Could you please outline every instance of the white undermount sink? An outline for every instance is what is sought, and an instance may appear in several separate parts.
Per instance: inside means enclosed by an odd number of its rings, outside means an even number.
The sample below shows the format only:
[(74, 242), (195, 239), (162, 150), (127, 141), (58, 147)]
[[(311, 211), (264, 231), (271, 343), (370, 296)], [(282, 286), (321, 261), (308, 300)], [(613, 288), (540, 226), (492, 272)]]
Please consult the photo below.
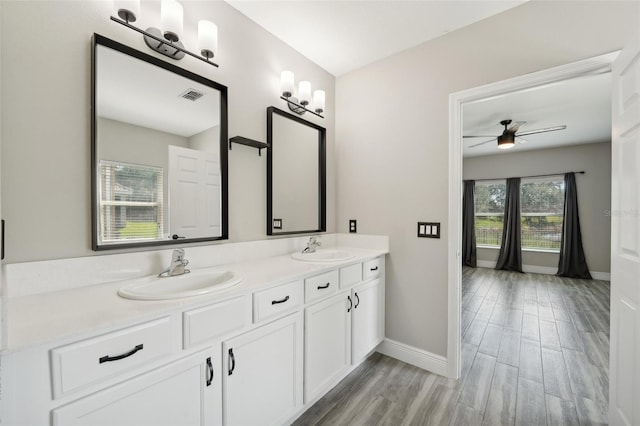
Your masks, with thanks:
[(174, 299), (208, 294), (235, 286), (241, 282), (243, 278), (228, 270), (217, 268), (204, 268), (193, 270), (189, 273), (181, 275), (165, 277), (160, 277), (156, 275), (138, 279), (124, 286), (118, 290), (118, 295), (125, 298), (139, 300), (161, 300)]
[(354, 255), (348, 252), (343, 250), (327, 249), (316, 249), (316, 252), (310, 253), (296, 252), (291, 254), (291, 258), (302, 261), (315, 262), (327, 262), (342, 261), (350, 259), (354, 257)]

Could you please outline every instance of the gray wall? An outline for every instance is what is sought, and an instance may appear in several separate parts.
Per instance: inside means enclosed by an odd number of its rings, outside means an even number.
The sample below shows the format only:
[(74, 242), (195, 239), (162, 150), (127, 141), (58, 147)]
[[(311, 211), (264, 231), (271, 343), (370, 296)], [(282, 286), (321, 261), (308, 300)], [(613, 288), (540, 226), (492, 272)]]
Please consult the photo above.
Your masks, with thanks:
[(215, 155), (216, 161), (219, 161), (220, 153), (219, 145), (220, 141), (220, 130), (219, 126), (214, 126), (188, 138), (189, 148), (206, 152), (209, 152)]
[[(91, 36), (95, 32), (167, 61), (171, 60), (150, 50), (145, 44), (141, 35), (109, 20), (112, 13), (112, 1), (22, 1), (2, 0), (3, 13), (0, 28), (2, 59), (2, 179), (3, 217), (8, 222), (6, 262), (15, 262), (94, 255), (91, 249), (90, 195), (91, 85)], [(334, 92), (335, 78), (222, 1), (182, 1), (184, 8), (184, 44), (193, 50), (197, 49), (197, 20), (210, 19), (219, 26), (219, 69), (188, 57), (174, 64), (228, 86), (229, 122), (229, 137), (240, 135), (266, 142), (266, 108), (271, 105), (287, 108), (279, 98), (279, 79), (281, 70), (292, 69), (298, 78), (311, 81), (313, 86), (326, 90), (327, 102), (325, 120), (306, 114), (304, 118), (327, 128), (328, 188), (328, 232), (334, 231)], [(266, 239), (266, 157), (253, 148), (235, 145), (229, 153), (229, 195), (230, 241)], [(136, 24), (143, 28), (160, 25), (160, 2), (141, 2), (142, 13)], [(43, 48), (43, 34), (55, 48)]]
[[(577, 174), (578, 198), (581, 229), (586, 259), (591, 271), (610, 272), (610, 217), (608, 213), (611, 208), (611, 142), (600, 143), (534, 151), (514, 152), (487, 156), (467, 158), (463, 160), (463, 179), (481, 179), (522, 176), (573, 171), (585, 171), (585, 175)], [(523, 265), (530, 265), (557, 268), (559, 254), (523, 251)], [(478, 260), (497, 261), (498, 250), (478, 248)]]
[[(391, 339), (440, 355), (446, 355), (447, 341), (448, 237), (448, 157), (449, 95), (455, 92), (621, 49), (639, 26), (639, 2), (591, 1), (531, 1), (503, 13), (339, 77), (336, 83), (336, 129), (337, 231), (347, 233), (348, 219), (358, 219), (358, 232), (369, 234), (385, 234), (390, 236), (390, 256), (387, 264), (386, 335)], [(416, 238), (416, 221), (442, 222), (441, 239)]]

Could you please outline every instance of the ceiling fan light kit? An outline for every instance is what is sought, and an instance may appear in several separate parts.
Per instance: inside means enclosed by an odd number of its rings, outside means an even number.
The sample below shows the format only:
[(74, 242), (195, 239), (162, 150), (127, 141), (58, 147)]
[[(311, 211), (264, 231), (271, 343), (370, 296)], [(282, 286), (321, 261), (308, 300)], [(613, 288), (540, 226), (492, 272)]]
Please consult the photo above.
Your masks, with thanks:
[(508, 149), (514, 147), (515, 143), (515, 134), (510, 132), (508, 132), (504, 134), (497, 137), (498, 148), (501, 149)]

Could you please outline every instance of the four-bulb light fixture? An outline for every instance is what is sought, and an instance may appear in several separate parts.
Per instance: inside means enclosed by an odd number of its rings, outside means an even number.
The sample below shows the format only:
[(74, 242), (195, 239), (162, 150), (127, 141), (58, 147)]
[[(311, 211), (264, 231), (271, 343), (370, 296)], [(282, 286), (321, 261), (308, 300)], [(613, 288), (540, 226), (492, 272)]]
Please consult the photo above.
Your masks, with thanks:
[(147, 45), (152, 49), (175, 60), (181, 60), (186, 54), (217, 67), (219, 66), (210, 60), (217, 54), (218, 42), (217, 26), (209, 21), (201, 19), (198, 23), (198, 47), (200, 51), (199, 55), (186, 50), (180, 40), (183, 29), (183, 6), (176, 0), (161, 0), (161, 29), (150, 27), (145, 31), (131, 24), (136, 21), (140, 11), (140, 0), (114, 0), (114, 7), (119, 18), (111, 16), (112, 20), (142, 34)]
[(315, 90), (312, 97), (311, 85), (309, 81), (300, 81), (298, 87), (298, 96), (294, 98), (293, 93), (295, 84), (293, 71), (282, 71), (281, 76), (281, 99), (287, 101), (289, 108), (294, 112), (301, 115), (307, 111), (321, 118), (324, 118), (322, 114), (325, 108), (325, 92), (322, 90)]

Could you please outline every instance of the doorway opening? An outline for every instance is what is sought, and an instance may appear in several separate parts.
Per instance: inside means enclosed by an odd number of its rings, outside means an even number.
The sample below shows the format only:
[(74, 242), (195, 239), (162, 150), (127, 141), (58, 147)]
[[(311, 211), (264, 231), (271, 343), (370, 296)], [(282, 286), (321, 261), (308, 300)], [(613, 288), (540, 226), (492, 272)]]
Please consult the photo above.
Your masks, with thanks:
[[(453, 94), (450, 98), (450, 202), (450, 231), (449, 298), (449, 333), (448, 346), (449, 376), (456, 378), (472, 369), (467, 357), (475, 355), (468, 344), (463, 345), (460, 334), (472, 323), (462, 308), (463, 296), (467, 304), (474, 295), (470, 293), (465, 294), (462, 286), (463, 280), (473, 287), (474, 271), (463, 270), (461, 266), (462, 191), (463, 171), (467, 171), (463, 164), (463, 121), (467, 119), (464, 115), (470, 105), (476, 105), (515, 93), (524, 93), (537, 90), (541, 87), (551, 87), (559, 83), (575, 79), (606, 74), (610, 72), (612, 63), (618, 53), (613, 53), (572, 64), (465, 91)], [(518, 330), (511, 330), (494, 323), (500, 323), (499, 314), (495, 317), (492, 326), (491, 317), (492, 313), (482, 312), (487, 315), (486, 324), (481, 320), (471, 333), (477, 334), (471, 338), (483, 337), (488, 333), (488, 337), (493, 338), (493, 346), (490, 342), (484, 351), (490, 354), (480, 352), (482, 356), (478, 363), (477, 373), (486, 374), (481, 371), (485, 366), (491, 370), (491, 374), (483, 379), (490, 382), (485, 384), (489, 393), (489, 386), (493, 377), (496, 363), (492, 364), (492, 355), (497, 356), (502, 338), (507, 343), (511, 342), (513, 347), (518, 349), (511, 353), (502, 353), (502, 370), (498, 372), (504, 380), (516, 373), (516, 379), (522, 378), (520, 385), (517, 380), (514, 392), (522, 391), (528, 394), (532, 394), (539, 384), (543, 389), (542, 398), (543, 410), (545, 405), (552, 404), (560, 409), (566, 409), (568, 397), (574, 397), (570, 394), (563, 399), (558, 397), (553, 393), (566, 392), (566, 388), (558, 390), (570, 382), (556, 383), (558, 392), (550, 392), (550, 401), (545, 401), (544, 384), (532, 379), (528, 375), (537, 374), (539, 365), (542, 375), (542, 355), (539, 364), (534, 360), (531, 364), (526, 362), (526, 357), (543, 351), (547, 352), (547, 362), (555, 362), (559, 359), (553, 356), (563, 352), (559, 340), (557, 348), (544, 347), (551, 343), (541, 344), (540, 323), (536, 321), (536, 326), (538, 331), (536, 347), (536, 336), (529, 335), (530, 339), (522, 339), (524, 320), (529, 320), (528, 326), (533, 329), (531, 322), (534, 316), (524, 317), (524, 311), (527, 307), (524, 303), (528, 291), (529, 301), (533, 300), (531, 291), (538, 289), (558, 288), (553, 281), (556, 277), (539, 275), (526, 276), (524, 285), (516, 298), (521, 297), (523, 302), (520, 321), (516, 321)], [(501, 289), (511, 289), (518, 281), (522, 281), (524, 277), (518, 277), (519, 273), (500, 272), (486, 269), (484, 273), (476, 276), (476, 283), (484, 283), (484, 291), (497, 291)], [(548, 314), (543, 320), (543, 327), (548, 328), (552, 323), (555, 334), (564, 333), (563, 338), (568, 339), (575, 337), (572, 333), (573, 329), (565, 328), (566, 323), (557, 324), (546, 320), (555, 319), (553, 308), (548, 292), (541, 292), (540, 296), (543, 301), (543, 305), (535, 305), (536, 312), (540, 315), (538, 310), (541, 309), (543, 317)], [(507, 165), (496, 165), (487, 172), (491, 175), (477, 176), (472, 176), (468, 178), (500, 178), (525, 176), (539, 174), (513, 168), (513, 164)], [(485, 246), (478, 266), (489, 268), (495, 265), (495, 260), (491, 257), (497, 257), (497, 250)], [(577, 368), (585, 364), (580, 351), (573, 351), (567, 355)], [(538, 269), (529, 267), (529, 272), (554, 274), (556, 268), (542, 264), (536, 265)], [(597, 407), (606, 418), (607, 410), (606, 395), (598, 395), (599, 399), (604, 400)], [(518, 370), (519, 360), (522, 355), (525, 360), (527, 371), (522, 372)], [(593, 390), (608, 393), (608, 382), (599, 384), (599, 389)], [(608, 309), (608, 287), (601, 295), (607, 294), (606, 300), (601, 300), (602, 304)], [(551, 297), (557, 297), (556, 302), (563, 301), (564, 296), (557, 293), (552, 293)], [(486, 145), (495, 149), (496, 139), (489, 139)], [(570, 170), (562, 167), (552, 173), (562, 173), (579, 170)], [(496, 123), (513, 117), (499, 117), (492, 117)], [(495, 280), (506, 284), (494, 286), (492, 290), (489, 284)], [(590, 324), (587, 318), (578, 317), (577, 321), (584, 320), (585, 327)], [(554, 239), (555, 232), (549, 232), (545, 238)], [(534, 305), (528, 304), (529, 314), (533, 314)], [(569, 324), (576, 324), (572, 317), (567, 316), (564, 320), (569, 319)], [(582, 313), (578, 306), (573, 306), (578, 316)], [(517, 308), (518, 300), (507, 300), (509, 305), (514, 302)], [(544, 250), (536, 250), (535, 255), (539, 257)], [(503, 294), (503, 298), (513, 297), (513, 293), (505, 293), (511, 296)], [(608, 362), (608, 358), (600, 360), (605, 366)], [(598, 324), (601, 329), (609, 325), (604, 323)], [(484, 245), (491, 245), (490, 241), (485, 238)], [(594, 278), (608, 278), (605, 274)], [(572, 283), (577, 286), (581, 286), (585, 283)], [(554, 349), (560, 349), (560, 352), (549, 352)], [(503, 311), (502, 315), (513, 315)], [(570, 295), (566, 295), (569, 300), (573, 301)], [(537, 283), (530, 280), (543, 280)], [(572, 346), (568, 343), (566, 339), (565, 346)], [(576, 400), (571, 401), (575, 408)], [(609, 144), (608, 150), (609, 156), (611, 152)], [(478, 348), (482, 341), (477, 341)], [(588, 191), (584, 186), (582, 192)], [(571, 351), (578, 348), (567, 348)], [(519, 310), (515, 309), (516, 317)], [(531, 242), (535, 245), (541, 242)], [(605, 344), (608, 346), (608, 336)], [(596, 330), (591, 328), (595, 335)], [(478, 142), (482, 145), (481, 138)], [(562, 316), (562, 311), (557, 314)], [(541, 159), (535, 159), (533, 163)], [(596, 345), (596, 341), (590, 343)]]

